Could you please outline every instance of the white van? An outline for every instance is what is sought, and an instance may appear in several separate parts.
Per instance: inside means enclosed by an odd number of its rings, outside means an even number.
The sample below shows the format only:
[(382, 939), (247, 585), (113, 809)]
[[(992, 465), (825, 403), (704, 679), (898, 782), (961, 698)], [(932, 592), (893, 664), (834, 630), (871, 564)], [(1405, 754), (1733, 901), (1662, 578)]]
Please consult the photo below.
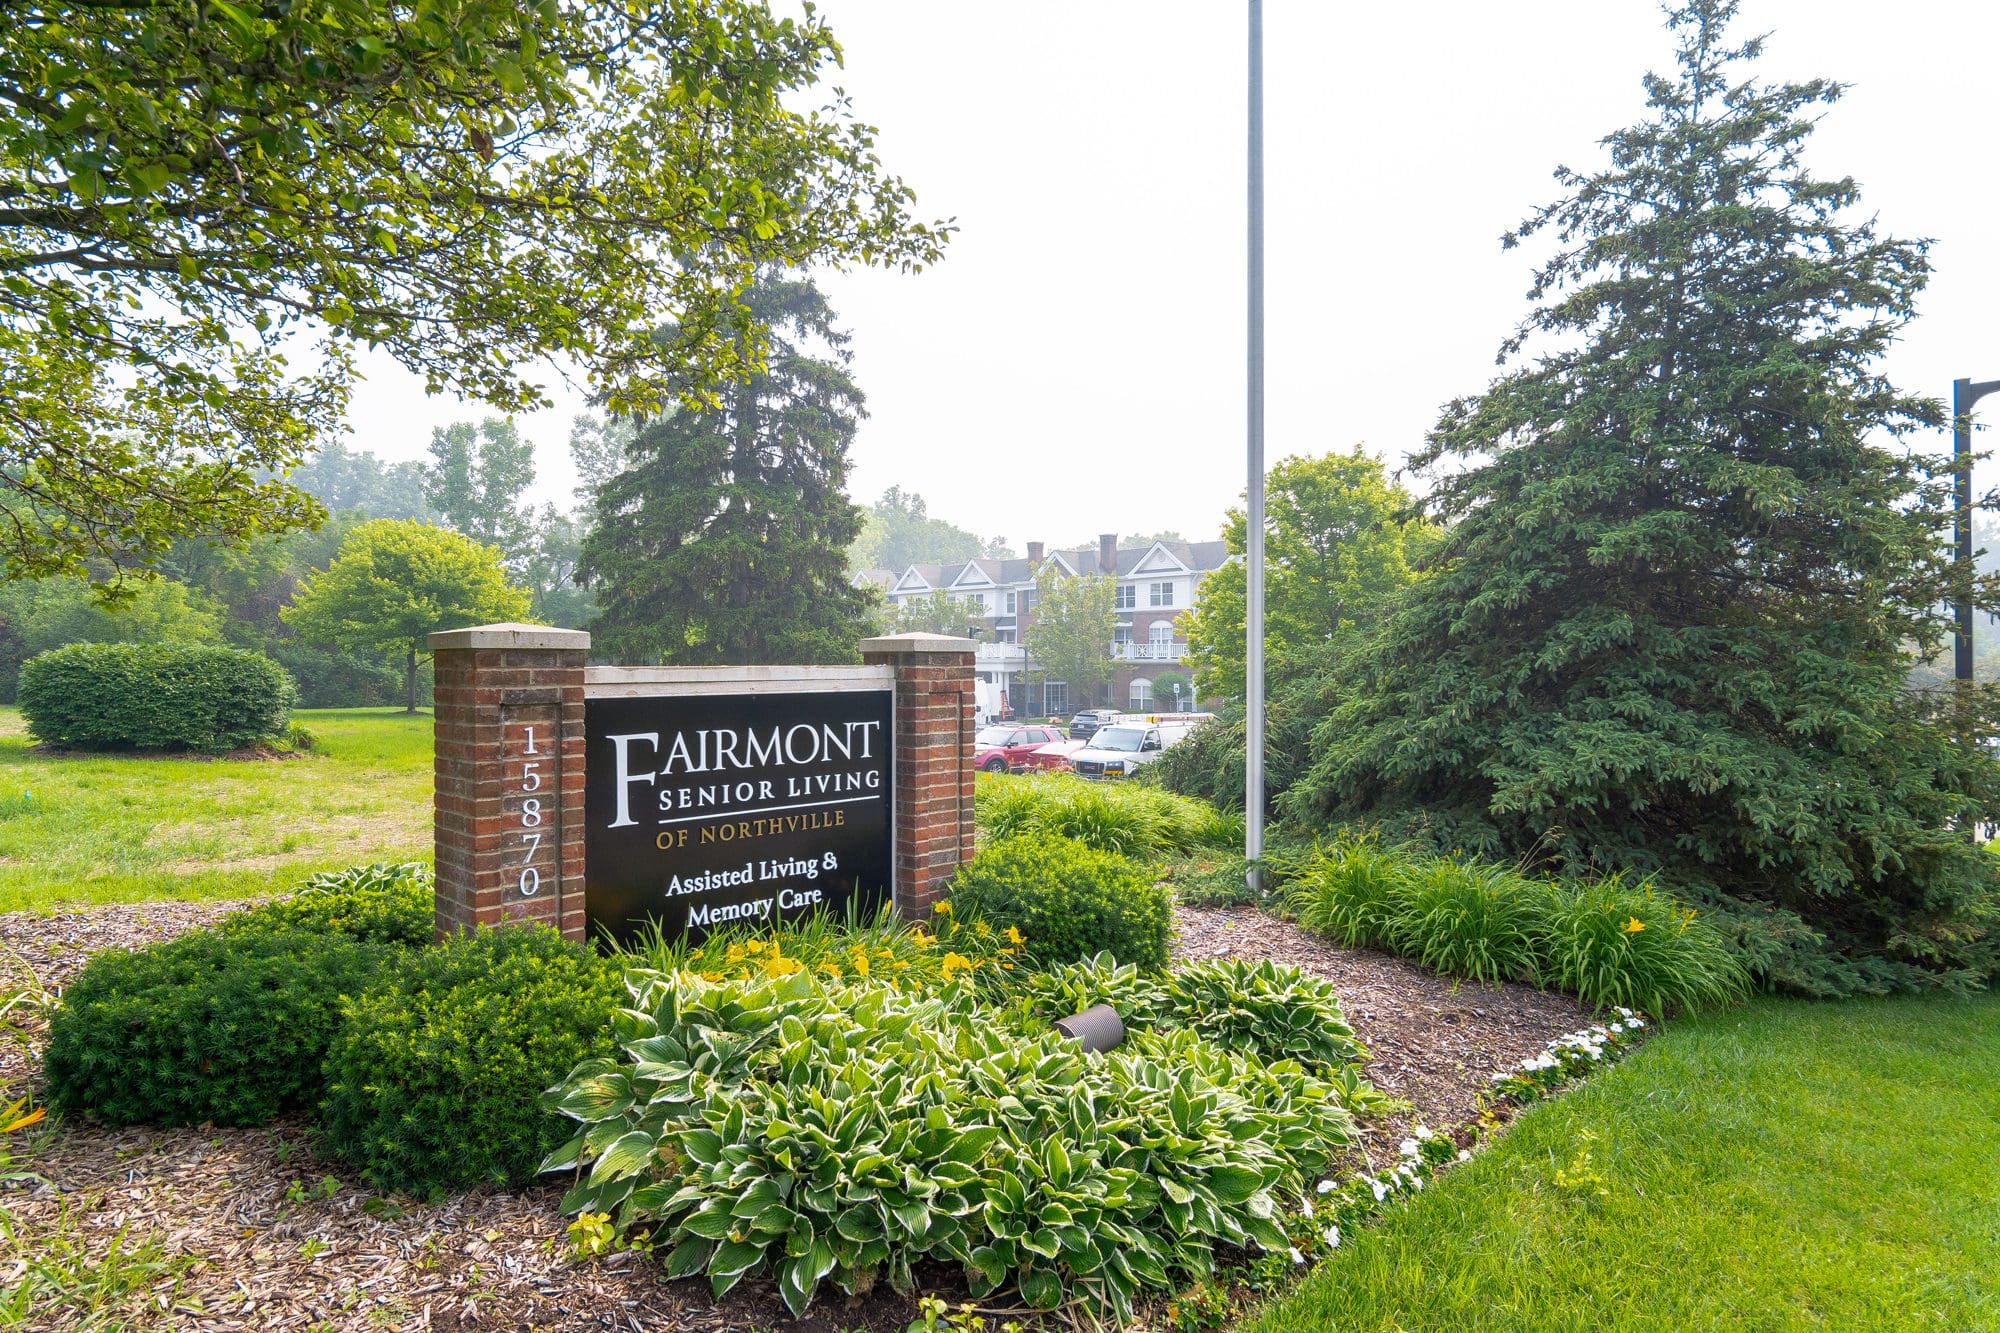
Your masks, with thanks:
[(1126, 713), (1103, 723), (1090, 739), (1089, 745), (1070, 756), (1071, 767), (1077, 775), (1090, 779), (1119, 779), (1131, 775), (1140, 767), (1157, 759), (1164, 750), (1182, 739), (1203, 722), (1214, 720), (1212, 713)]

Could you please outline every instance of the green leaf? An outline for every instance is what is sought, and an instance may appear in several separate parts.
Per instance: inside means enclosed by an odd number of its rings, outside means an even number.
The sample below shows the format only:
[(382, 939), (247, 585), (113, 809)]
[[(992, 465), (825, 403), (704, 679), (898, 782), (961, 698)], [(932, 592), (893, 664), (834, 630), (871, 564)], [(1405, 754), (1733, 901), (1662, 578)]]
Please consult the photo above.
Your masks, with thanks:
[(1062, 1301), (1062, 1284), (1054, 1273), (1037, 1266), (1022, 1277), (1019, 1284), (1021, 1293), (1028, 1305), (1036, 1309), (1055, 1309)]
[(655, 1160), (656, 1145), (652, 1137), (638, 1130), (621, 1136), (594, 1163), (590, 1176), (592, 1184), (632, 1174), (642, 1169)]
[(1241, 1167), (1224, 1165), (1211, 1168), (1207, 1182), (1217, 1198), (1225, 1204), (1235, 1205), (1244, 1203), (1262, 1187), (1263, 1179), (1259, 1172)]

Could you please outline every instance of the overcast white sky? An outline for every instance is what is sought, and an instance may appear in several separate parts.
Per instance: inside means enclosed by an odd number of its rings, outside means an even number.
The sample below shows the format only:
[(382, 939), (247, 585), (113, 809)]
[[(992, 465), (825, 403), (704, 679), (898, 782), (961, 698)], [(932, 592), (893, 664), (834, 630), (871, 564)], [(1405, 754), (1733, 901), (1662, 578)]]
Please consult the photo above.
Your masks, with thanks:
[[(1015, 544), (1168, 528), (1211, 538), (1244, 484), (1244, 3), (1221, 0), (1023, 0), (980, 5), (919, 0), (821, 0), (847, 58), (833, 77), (879, 131), (883, 160), (917, 189), (922, 212), (962, 227), (942, 266), (920, 275), (834, 274), (821, 280), (854, 336), (855, 372), (871, 407), (853, 450), (853, 496), (865, 502), (893, 484), (922, 493), (934, 514)], [(1671, 44), (1652, 0), (1562, 0), (1374, 6), (1267, 0), (1268, 448), (1272, 458), (1361, 443), (1398, 461), (1418, 443), (1444, 401), (1487, 384), (1498, 345), (1524, 314), (1529, 259), (1500, 249), (1498, 237), (1554, 192), (1555, 165), (1595, 166), (1599, 137), (1640, 117), (1642, 72), (1671, 65)], [(1953, 377), (2000, 378), (2000, 5), (1949, 0), (1744, 0), (1740, 32), (1770, 31), (1764, 78), (1832, 77), (1854, 85), (1816, 135), (1812, 161), (1826, 174), (1852, 174), (1889, 232), (1934, 238), (1934, 276), (1917, 320), (1889, 367), (1905, 388), (1947, 397)], [(353, 444), (393, 458), (421, 457), (432, 427), (482, 411), (424, 395), (419, 382), (377, 357), (355, 403)], [(571, 477), (565, 446), (574, 399), (521, 422), (539, 447), (540, 494), (567, 502)]]

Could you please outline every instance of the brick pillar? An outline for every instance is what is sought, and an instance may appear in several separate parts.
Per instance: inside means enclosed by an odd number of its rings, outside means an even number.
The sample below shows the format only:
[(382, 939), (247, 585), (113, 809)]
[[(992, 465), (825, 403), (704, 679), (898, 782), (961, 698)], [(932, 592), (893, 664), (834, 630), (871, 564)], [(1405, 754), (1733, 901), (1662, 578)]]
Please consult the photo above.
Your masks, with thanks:
[(927, 919), (946, 882), (973, 851), (974, 642), (925, 632), (866, 639), (860, 645), (864, 663), (891, 666), (895, 673), (895, 830), (896, 906), (906, 918)]
[(440, 938), (455, 931), (525, 921), (548, 923), (575, 939), (585, 938), (583, 887), (584, 674), (590, 635), (579, 631), (515, 624), (499, 624), (433, 633), (428, 639), (434, 662), (436, 929)]

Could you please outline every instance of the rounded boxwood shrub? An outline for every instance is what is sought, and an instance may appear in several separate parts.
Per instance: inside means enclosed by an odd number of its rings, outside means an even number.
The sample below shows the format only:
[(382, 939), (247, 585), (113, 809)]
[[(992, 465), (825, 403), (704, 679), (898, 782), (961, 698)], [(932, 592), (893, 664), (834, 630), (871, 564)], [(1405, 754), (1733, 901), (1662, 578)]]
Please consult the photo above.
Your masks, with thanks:
[(1120, 962), (1162, 969), (1170, 959), (1171, 911), (1169, 891), (1141, 866), (1122, 856), (1058, 836), (1025, 834), (994, 840), (961, 867), (951, 886), (951, 909), (965, 920), (983, 920), (996, 929), (1015, 926), (1024, 938), (1029, 956), (1044, 964), (1074, 962), (1106, 951)]
[(429, 944), (434, 934), (435, 891), (432, 867), (419, 863), (376, 863), (313, 875), (290, 896), (225, 917), (220, 928), (226, 931), (296, 928), (381, 943), (415, 946)]
[(402, 952), (385, 946), (317, 932), (276, 927), (261, 931), (196, 931), (139, 951), (109, 950), (92, 958), (65, 992), (51, 1020), (45, 1067), (50, 1101), (65, 1113), (94, 1115), (111, 1123), (254, 1125), (265, 1123), (282, 1112), (310, 1107), (322, 1093), (321, 1063), (340, 1021), (341, 997), (364, 989), (388, 959)]
[(218, 754), (283, 734), (297, 692), (285, 670), (261, 654), (223, 647), (177, 644), (77, 643), (37, 655), (22, 665), (16, 699), (31, 733), (42, 742), (84, 749), (188, 749)]
[(542, 1107), (541, 1095), (584, 1059), (613, 1051), (612, 1015), (623, 999), (622, 968), (585, 945), (568, 942), (547, 926), (515, 926), (456, 935), (434, 948), (417, 951), (345, 1007), (346, 1022), (326, 1059), (327, 1089), (320, 1116), (323, 1145), (355, 1166), (376, 1187), (429, 1197), (483, 1183), (519, 1184), (534, 1176), (542, 1159), (568, 1136), (562, 1119)]

